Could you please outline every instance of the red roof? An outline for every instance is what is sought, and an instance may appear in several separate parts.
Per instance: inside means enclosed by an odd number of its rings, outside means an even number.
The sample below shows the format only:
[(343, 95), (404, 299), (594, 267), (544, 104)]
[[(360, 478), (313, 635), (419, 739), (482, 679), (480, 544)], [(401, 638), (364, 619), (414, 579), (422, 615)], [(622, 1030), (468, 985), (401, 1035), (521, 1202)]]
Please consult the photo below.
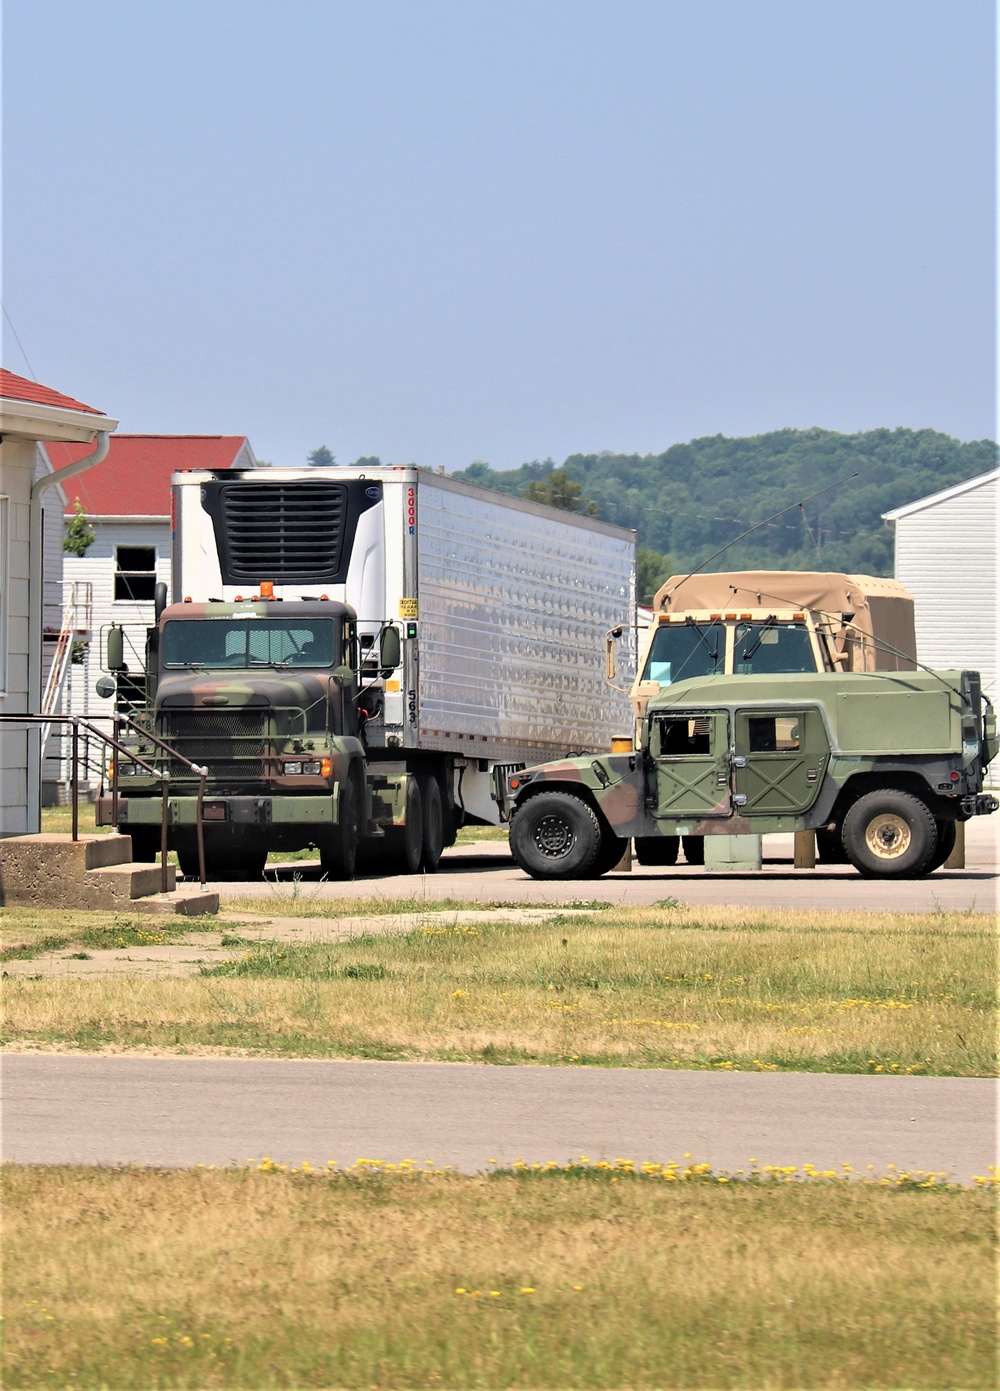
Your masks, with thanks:
[(0, 397), (8, 399), (85, 412), (92, 415), (102, 415), (102, 412), (53, 389), (24, 378), (5, 369), (0, 368)]
[[(89, 515), (169, 516), (171, 511), (170, 480), (172, 472), (183, 469), (225, 469), (233, 466), (240, 452), (248, 443), (246, 436), (111, 435), (108, 457), (98, 465), (71, 478), (66, 484), (67, 501), (66, 512), (72, 514), (77, 497)], [(92, 446), (50, 442), (44, 446), (56, 471), (92, 452)]]

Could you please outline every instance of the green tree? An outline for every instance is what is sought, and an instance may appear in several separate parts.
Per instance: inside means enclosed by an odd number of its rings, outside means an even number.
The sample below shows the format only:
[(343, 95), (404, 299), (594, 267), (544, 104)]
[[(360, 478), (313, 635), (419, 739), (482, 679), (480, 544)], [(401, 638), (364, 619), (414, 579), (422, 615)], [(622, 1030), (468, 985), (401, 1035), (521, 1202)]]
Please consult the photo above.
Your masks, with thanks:
[(63, 541), (63, 552), (80, 557), (85, 555), (96, 538), (95, 531), (79, 498), (74, 501), (74, 515), (67, 525)]
[(310, 452), (307, 457), (307, 460), (310, 465), (328, 467), (335, 465), (335, 457), (326, 445), (321, 445)]
[(558, 509), (594, 517), (598, 515), (597, 505), (593, 501), (582, 498), (582, 484), (569, 477), (565, 467), (553, 471), (543, 478), (532, 479), (524, 490), (523, 495), (526, 499), (552, 506)]
[(672, 557), (663, 555), (652, 549), (640, 545), (637, 550), (637, 599), (640, 604), (651, 605), (655, 594), (662, 585), (676, 570)]

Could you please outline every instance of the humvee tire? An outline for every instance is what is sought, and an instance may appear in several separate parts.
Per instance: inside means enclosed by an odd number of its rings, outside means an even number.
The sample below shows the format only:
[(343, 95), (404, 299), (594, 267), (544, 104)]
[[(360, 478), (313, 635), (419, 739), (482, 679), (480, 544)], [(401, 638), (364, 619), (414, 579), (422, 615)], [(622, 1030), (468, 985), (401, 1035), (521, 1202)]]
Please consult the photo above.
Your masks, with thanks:
[(636, 837), (634, 841), (634, 851), (638, 863), (645, 866), (671, 866), (676, 864), (680, 847), (680, 836), (663, 836), (661, 837)]
[(602, 849), (602, 833), (598, 818), (590, 806), (579, 797), (569, 793), (555, 791), (541, 793), (528, 799), (515, 813), (509, 836), (511, 851), (520, 867), (533, 877), (562, 879), (591, 877)]
[(954, 848), (957, 837), (956, 821), (952, 820), (936, 820), (936, 824), (938, 836), (937, 846), (928, 864), (922, 872), (925, 875), (932, 873), (942, 866), (948, 858)]
[(925, 803), (911, 794), (892, 788), (870, 792), (858, 799), (848, 810), (843, 822), (843, 843), (850, 862), (866, 877), (913, 877), (925, 873), (938, 845), (938, 833), (934, 817)]
[(840, 828), (831, 831), (824, 828), (818, 828), (815, 833), (818, 858), (823, 864), (848, 864), (849, 860), (843, 844)]

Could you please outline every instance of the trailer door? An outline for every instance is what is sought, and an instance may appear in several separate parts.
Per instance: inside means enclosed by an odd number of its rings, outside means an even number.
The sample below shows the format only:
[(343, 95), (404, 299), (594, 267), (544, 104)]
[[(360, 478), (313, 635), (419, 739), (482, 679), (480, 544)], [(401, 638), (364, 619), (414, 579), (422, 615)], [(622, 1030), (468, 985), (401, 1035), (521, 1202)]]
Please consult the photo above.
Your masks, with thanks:
[(647, 787), (650, 814), (656, 819), (723, 818), (733, 814), (730, 780), (729, 718), (727, 711), (710, 711), (702, 713), (657, 713), (651, 719)]

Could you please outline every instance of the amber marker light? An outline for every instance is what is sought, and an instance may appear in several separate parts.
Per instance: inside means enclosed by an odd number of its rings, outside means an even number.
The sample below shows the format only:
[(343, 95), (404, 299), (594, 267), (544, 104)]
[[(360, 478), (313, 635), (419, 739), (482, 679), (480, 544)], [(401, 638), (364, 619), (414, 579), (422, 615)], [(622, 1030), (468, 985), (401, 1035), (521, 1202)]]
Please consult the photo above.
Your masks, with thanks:
[(333, 766), (333, 760), (329, 757), (322, 757), (320, 767), (321, 776), (328, 777), (332, 776)]
[(260, 582), (260, 594), (262, 599), (269, 600), (274, 598), (274, 582), (265, 580)]

